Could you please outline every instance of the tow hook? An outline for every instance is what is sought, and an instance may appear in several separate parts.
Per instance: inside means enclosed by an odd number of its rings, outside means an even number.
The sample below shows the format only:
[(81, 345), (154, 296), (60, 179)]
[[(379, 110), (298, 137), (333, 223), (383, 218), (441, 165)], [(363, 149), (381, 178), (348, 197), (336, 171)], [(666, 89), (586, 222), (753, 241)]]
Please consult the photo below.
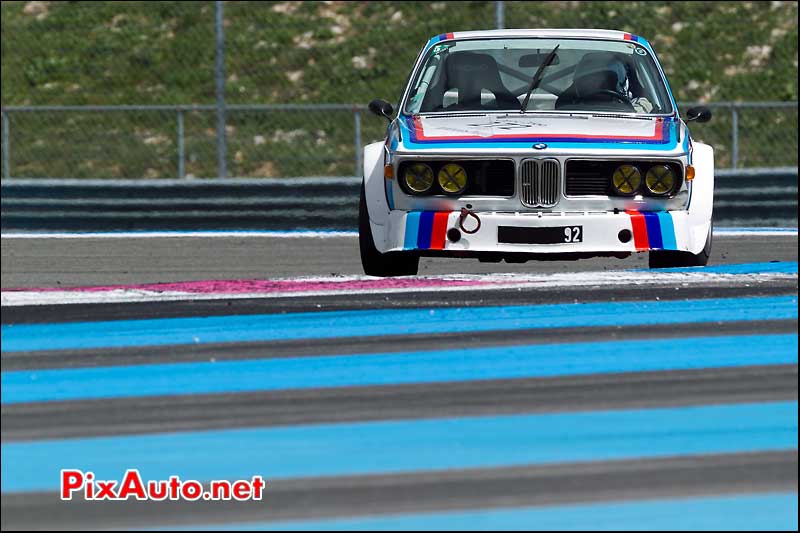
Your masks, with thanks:
[[(461, 208), (461, 211), (458, 223), (459, 227), (463, 233), (470, 234), (474, 234), (480, 229), (481, 225), (481, 221), (477, 214), (469, 209), (465, 208)], [(475, 228), (471, 230), (465, 229), (464, 223), (468, 216), (472, 216), (475, 220), (477, 224)]]

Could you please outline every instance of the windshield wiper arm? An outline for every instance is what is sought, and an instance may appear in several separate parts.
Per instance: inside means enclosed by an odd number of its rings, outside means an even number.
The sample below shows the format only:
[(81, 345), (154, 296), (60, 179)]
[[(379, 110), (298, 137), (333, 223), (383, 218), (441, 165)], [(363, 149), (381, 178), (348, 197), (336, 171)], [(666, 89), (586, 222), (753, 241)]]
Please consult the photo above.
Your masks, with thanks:
[(556, 56), (556, 52), (560, 46), (559, 43), (547, 56), (543, 62), (539, 67), (532, 78), (530, 86), (522, 105), (521, 112), (522, 113), (526, 112), (532, 92), (536, 89), (541, 82), (545, 68), (547, 68), (552, 62)]

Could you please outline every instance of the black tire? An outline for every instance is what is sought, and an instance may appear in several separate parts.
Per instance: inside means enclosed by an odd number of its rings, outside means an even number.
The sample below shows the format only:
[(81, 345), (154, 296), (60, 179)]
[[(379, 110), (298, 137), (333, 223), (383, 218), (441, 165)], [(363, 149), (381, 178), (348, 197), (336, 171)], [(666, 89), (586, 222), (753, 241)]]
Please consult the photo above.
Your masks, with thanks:
[(713, 221), (710, 226), (704, 248), (699, 254), (693, 254), (689, 252), (673, 251), (651, 251), (649, 254), (649, 265), (650, 269), (681, 267), (689, 267), (706, 266), (709, 260), (711, 252), (713, 236)]
[(400, 252), (380, 253), (375, 246), (370, 225), (366, 202), (365, 189), (362, 182), (359, 209), (359, 241), (361, 261), (365, 274), (373, 276), (386, 277), (417, 275), (419, 266), (419, 255), (411, 252)]

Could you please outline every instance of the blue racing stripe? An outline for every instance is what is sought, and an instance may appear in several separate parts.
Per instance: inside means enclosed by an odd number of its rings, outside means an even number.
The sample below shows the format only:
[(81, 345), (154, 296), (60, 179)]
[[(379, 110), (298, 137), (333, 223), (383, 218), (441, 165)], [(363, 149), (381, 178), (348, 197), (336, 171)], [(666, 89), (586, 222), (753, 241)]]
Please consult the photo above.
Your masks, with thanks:
[(720, 321), (786, 319), (797, 318), (797, 296), (779, 296), (773, 297), (600, 303), (489, 307), (421, 309), (395, 309), (176, 318), (46, 324), (2, 325), (2, 352), (55, 350), (133, 346), (333, 338), (401, 334), (531, 329), (540, 328), (671, 324), (691, 321), (695, 323)]
[(532, 530), (537, 531), (588, 531), (595, 530), (618, 531), (792, 531), (798, 528), (798, 493), (782, 493), (750, 494), (665, 499), (644, 501), (579, 504), (540, 507), (484, 509), (413, 514), (273, 522), (245, 522), (218, 524), (190, 528), (196, 530), (260, 531), (264, 530), (283, 531), (504, 531)]
[(431, 211), (424, 211), (421, 216), (417, 244), (417, 249), (426, 250), (430, 248), (434, 216), (435, 212)]
[(166, 395), (202, 394), (354, 386), (371, 386), (454, 381), (524, 378), (606, 373), (696, 369), (700, 368), (797, 363), (797, 334), (765, 335), (539, 345), (355, 355), (222, 361), (65, 369), (11, 371), (2, 373), (2, 404)]
[(393, 191), (393, 182), (390, 180), (385, 180), (385, 189), (388, 206), (390, 210), (394, 210)]
[(166, 479), (175, 474), (186, 480), (247, 479), (259, 473), (268, 482), (286, 478), (394, 473), (463, 468), (481, 468), (701, 454), (788, 450), (797, 448), (797, 401), (686, 407), (523, 415), (326, 424), (297, 426), (3, 443), (2, 448), (2, 493), (58, 489), (60, 469), (73, 468), (94, 472), (96, 479), (120, 479), (127, 468), (138, 468), (145, 480)]
[(649, 247), (652, 249), (663, 249), (663, 242), (661, 229), (658, 214), (654, 212), (641, 212), (645, 218), (648, 233)]
[(658, 212), (657, 214), (661, 229), (661, 234), (663, 242), (663, 248), (667, 250), (678, 250), (675, 234), (674, 224), (670, 212)]
[(417, 248), (417, 238), (419, 226), (421, 212), (415, 211), (407, 213), (405, 221), (404, 249), (408, 250)]
[[(768, 263), (730, 264), (718, 265), (702, 267), (680, 267), (660, 269), (659, 272), (699, 272), (719, 274), (732, 274), (736, 275), (747, 274), (759, 274), (774, 273), (797, 274), (798, 270), (798, 262), (785, 261), (781, 262), (777, 261)], [(639, 271), (644, 271), (647, 269), (643, 269)]]
[(714, 233), (724, 235), (727, 233), (742, 233), (742, 232), (755, 234), (764, 233), (783, 233), (796, 236), (798, 233), (798, 228), (784, 227), (738, 227), (733, 226), (729, 227), (714, 227)]

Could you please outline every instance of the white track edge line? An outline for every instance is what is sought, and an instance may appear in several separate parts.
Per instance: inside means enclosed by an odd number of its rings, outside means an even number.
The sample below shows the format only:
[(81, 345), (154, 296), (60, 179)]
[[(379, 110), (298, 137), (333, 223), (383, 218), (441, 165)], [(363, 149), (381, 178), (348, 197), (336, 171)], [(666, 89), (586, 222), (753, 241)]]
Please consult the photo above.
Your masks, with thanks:
[[(667, 273), (656, 276), (632, 276), (628, 272), (626, 279), (620, 279), (618, 273), (610, 272), (610, 276), (616, 274), (615, 279), (601, 275), (588, 276), (584, 273), (550, 276), (534, 277), (515, 283), (503, 283), (499, 282), (467, 285), (354, 289), (348, 289), (345, 294), (357, 294), (478, 291), (495, 290), (521, 290), (527, 288), (550, 288), (583, 286), (646, 285), (679, 285), (686, 286), (701, 283), (709, 285), (731, 283), (758, 283), (775, 280), (796, 279), (798, 274), (776, 273), (751, 274), (687, 273)], [(194, 293), (175, 291), (158, 292), (138, 289), (124, 289), (101, 292), (45, 291), (3, 291), (0, 301), (3, 307), (97, 303), (121, 303), (218, 300), (223, 299), (257, 299), (341, 295), (346, 292), (340, 289), (299, 291), (236, 293)]]

